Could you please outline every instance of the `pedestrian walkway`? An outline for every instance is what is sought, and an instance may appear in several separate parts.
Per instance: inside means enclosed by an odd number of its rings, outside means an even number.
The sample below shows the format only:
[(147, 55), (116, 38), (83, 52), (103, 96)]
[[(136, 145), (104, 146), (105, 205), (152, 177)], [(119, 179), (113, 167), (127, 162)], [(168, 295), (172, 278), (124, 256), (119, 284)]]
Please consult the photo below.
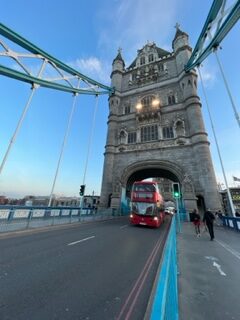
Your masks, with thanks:
[(240, 233), (220, 226), (215, 226), (215, 241), (210, 241), (209, 231), (204, 231), (199, 238), (196, 236), (193, 224), (189, 222), (183, 222), (181, 232), (178, 236), (178, 253), (179, 275), (178, 281), (179, 293), (180, 320), (240, 320)]

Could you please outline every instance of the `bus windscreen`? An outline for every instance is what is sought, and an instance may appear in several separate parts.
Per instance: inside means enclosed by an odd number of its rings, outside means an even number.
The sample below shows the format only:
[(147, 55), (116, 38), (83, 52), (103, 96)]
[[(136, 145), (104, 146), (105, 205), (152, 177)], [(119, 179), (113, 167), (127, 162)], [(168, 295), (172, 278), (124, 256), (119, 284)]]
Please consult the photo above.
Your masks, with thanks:
[(132, 203), (132, 211), (136, 213), (136, 214), (143, 215), (154, 215), (155, 204), (148, 203), (142, 202), (136, 202)]

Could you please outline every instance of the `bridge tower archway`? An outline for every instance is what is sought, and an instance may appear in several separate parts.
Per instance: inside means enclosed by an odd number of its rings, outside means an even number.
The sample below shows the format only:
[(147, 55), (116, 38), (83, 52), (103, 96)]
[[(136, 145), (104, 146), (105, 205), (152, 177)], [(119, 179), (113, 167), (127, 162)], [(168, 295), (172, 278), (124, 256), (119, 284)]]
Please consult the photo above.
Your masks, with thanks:
[[(124, 169), (123, 173), (120, 179), (121, 189), (121, 208), (123, 212), (129, 211), (128, 210), (132, 186), (135, 181), (140, 181), (145, 179), (152, 178), (156, 180), (160, 183), (160, 179), (164, 179), (168, 181), (167, 190), (163, 190), (164, 200), (173, 202), (174, 200), (172, 193), (171, 186), (172, 182), (178, 182), (180, 186), (181, 192), (180, 208), (185, 211), (185, 207), (190, 208), (196, 207), (196, 203), (197, 199), (194, 190), (194, 186), (186, 180), (186, 175), (182, 168), (174, 163), (169, 161), (156, 161), (148, 160), (146, 161), (140, 161), (132, 164)], [(114, 201), (118, 201), (117, 197)]]

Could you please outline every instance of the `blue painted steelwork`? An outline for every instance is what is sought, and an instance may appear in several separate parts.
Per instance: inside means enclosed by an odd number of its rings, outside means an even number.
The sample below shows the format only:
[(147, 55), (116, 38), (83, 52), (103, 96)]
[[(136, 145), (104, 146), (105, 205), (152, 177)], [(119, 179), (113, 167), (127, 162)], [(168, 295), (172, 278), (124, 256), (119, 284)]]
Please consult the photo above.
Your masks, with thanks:
[(171, 225), (168, 237), (165, 246), (161, 263), (161, 268), (158, 277), (158, 281), (152, 308), (150, 320), (179, 320), (178, 303), (178, 297), (177, 274), (177, 266), (176, 243), (176, 219), (174, 215)]
[[(76, 93), (97, 95), (102, 94), (112, 94), (114, 91), (114, 89), (99, 82), (86, 76), (52, 56), (38, 47), (15, 32), (1, 23), (0, 24), (0, 34), (11, 41), (17, 44), (32, 54), (31, 58), (39, 59), (59, 70), (60, 70), (59, 74), (63, 74), (61, 80), (64, 80), (67, 85), (60, 84), (53, 80), (43, 79), (31, 75), (26, 67), (22, 63), (21, 66), (24, 72), (20, 72), (10, 68), (0, 65), (0, 74), (22, 81), (27, 82), (31, 84), (36, 84), (45, 87), (63, 91), (67, 92)], [(79, 88), (71, 83), (70, 81), (69, 75), (76, 79), (80, 79), (89, 88)], [(18, 58), (12, 56), (6, 48), (6, 52), (1, 55), (3, 56), (15, 59), (18, 63)], [(63, 72), (68, 73), (64, 74)], [(66, 78), (69, 78), (67, 81)]]
[(201, 64), (204, 59), (211, 53), (213, 49), (217, 48), (221, 42), (238, 20), (240, 17), (240, 0), (235, 0), (234, 4), (230, 3), (230, 7), (226, 9), (226, 0), (214, 0), (211, 8), (205, 23), (192, 54), (186, 66), (185, 67), (185, 71), (189, 71), (195, 67)]
[(221, 218), (224, 226), (236, 231), (240, 232), (240, 217), (235, 217), (237, 218), (233, 217), (224, 216)]

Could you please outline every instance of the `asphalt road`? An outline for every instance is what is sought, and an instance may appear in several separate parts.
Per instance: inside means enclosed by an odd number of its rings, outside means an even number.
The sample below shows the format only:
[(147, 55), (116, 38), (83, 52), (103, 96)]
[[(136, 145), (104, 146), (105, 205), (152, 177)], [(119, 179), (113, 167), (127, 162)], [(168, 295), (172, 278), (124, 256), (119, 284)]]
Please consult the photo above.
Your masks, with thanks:
[(47, 230), (35, 231), (12, 235), (1, 235), (0, 240), (0, 320), (8, 320), (50, 320), (54, 319), (103, 320), (115, 319), (120, 320), (135, 319), (133, 320), (143, 319), (155, 277), (165, 237), (167, 233), (169, 222), (168, 218), (159, 229), (154, 229), (129, 226), (127, 218), (120, 218), (108, 221), (92, 222), (87, 224), (71, 225)]

